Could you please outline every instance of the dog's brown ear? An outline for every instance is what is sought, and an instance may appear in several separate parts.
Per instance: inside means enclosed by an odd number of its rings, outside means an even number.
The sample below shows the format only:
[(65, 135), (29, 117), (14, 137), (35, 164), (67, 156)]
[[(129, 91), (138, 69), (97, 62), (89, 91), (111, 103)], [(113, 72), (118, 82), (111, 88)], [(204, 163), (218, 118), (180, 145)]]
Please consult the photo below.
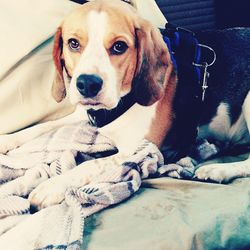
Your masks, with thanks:
[(53, 56), (53, 60), (55, 65), (56, 71), (56, 72), (52, 87), (52, 95), (57, 102), (60, 102), (66, 96), (66, 92), (63, 74), (64, 60), (63, 62), (62, 55), (63, 44), (62, 35), (62, 31), (61, 27), (59, 27), (54, 37)]
[(157, 101), (163, 96), (165, 88), (169, 78), (172, 73), (167, 71), (172, 71), (173, 68), (168, 49), (162, 38), (160, 33), (157, 28), (153, 27), (150, 23), (143, 19), (139, 24), (135, 31), (136, 35), (137, 49), (137, 63), (134, 80), (133, 81), (133, 90), (136, 101), (140, 104), (145, 106), (150, 105)]

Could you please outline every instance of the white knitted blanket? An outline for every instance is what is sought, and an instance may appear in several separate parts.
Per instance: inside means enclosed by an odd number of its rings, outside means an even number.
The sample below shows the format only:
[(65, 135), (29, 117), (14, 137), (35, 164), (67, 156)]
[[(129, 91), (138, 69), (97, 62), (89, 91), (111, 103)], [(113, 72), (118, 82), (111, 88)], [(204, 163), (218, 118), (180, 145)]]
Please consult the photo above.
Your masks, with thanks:
[(98, 153), (115, 150), (115, 146), (110, 140), (99, 133), (96, 128), (89, 125), (85, 122), (81, 122), (66, 126), (46, 134), (10, 152), (6, 155), (0, 155), (0, 248), (5, 250), (54, 249), (80, 249), (83, 242), (84, 221), (86, 217), (111, 205), (116, 204), (132, 196), (140, 188), (141, 180), (155, 174), (163, 163), (163, 158), (157, 147), (148, 141), (143, 140), (134, 154), (123, 160), (115, 161), (115, 156), (104, 158), (100, 161), (93, 161), (93, 173), (96, 173), (97, 178), (89, 184), (80, 188), (74, 188), (73, 183), (71, 188), (66, 191), (64, 200), (61, 204), (52, 206), (33, 213), (27, 198), (29, 193), (38, 185), (49, 178), (69, 170), (79, 164), (84, 164), (84, 161), (93, 159)]

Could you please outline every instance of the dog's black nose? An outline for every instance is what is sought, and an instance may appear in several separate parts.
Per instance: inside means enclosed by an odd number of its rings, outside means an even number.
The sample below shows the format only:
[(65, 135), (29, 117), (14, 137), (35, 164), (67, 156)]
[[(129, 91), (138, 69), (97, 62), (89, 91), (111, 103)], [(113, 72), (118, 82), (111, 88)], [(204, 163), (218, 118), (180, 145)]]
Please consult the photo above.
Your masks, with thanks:
[(92, 74), (81, 74), (77, 79), (77, 83), (76, 83), (78, 91), (79, 91), (81, 95), (88, 98), (95, 97), (101, 89), (102, 87), (103, 81), (98, 75)]

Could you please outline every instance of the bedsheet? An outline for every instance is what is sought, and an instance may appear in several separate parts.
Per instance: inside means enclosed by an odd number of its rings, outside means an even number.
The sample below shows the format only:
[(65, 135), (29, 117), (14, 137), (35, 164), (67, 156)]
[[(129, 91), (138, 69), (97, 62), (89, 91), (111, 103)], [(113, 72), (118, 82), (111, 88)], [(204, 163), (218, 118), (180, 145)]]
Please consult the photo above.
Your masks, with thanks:
[(143, 188), (131, 199), (121, 204), (103, 211), (88, 218), (85, 223), (84, 238), (83, 249), (94, 250), (126, 250), (130, 249), (134, 250), (158, 250), (162, 249), (173, 250), (204, 250), (233, 249), (237, 250), (244, 249), (250, 249), (250, 178), (238, 179), (228, 185), (171, 179), (171, 178), (148, 179), (143, 182)]

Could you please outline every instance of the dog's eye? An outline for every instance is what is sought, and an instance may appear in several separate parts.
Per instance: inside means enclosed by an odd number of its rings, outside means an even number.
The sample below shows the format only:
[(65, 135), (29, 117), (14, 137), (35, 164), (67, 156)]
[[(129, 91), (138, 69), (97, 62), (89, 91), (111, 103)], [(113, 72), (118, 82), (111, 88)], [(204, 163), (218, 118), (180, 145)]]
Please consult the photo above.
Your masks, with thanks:
[(72, 38), (68, 40), (68, 42), (69, 48), (73, 51), (79, 51), (80, 49), (80, 44), (76, 39)]
[(128, 46), (124, 41), (116, 41), (112, 46), (110, 49), (111, 54), (116, 55), (118, 55), (122, 54), (127, 50)]

